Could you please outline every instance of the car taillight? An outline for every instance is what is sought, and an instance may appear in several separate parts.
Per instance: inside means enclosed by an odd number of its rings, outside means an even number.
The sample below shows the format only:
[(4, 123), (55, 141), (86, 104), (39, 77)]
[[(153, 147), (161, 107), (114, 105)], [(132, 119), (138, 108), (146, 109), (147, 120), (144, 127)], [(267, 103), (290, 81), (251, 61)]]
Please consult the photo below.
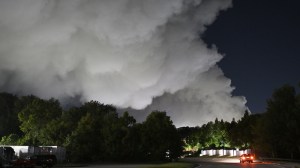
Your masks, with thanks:
[(244, 160), (245, 158), (243, 155), (242, 159)]
[(253, 156), (249, 157), (252, 159), (253, 159)]

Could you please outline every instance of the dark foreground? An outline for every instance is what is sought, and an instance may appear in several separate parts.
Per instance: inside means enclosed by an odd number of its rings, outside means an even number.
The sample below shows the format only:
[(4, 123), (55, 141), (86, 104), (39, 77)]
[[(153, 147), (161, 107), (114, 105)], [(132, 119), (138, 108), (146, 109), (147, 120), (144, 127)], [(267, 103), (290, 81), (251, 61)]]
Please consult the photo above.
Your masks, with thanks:
[(265, 161), (255, 160), (254, 163), (239, 163), (239, 159), (237, 158), (185, 158), (187, 159), (183, 159), (183, 161), (194, 163), (197, 163), (197, 168), (300, 168), (300, 164), (298, 163), (279, 162), (275, 162)]
[[(103, 165), (97, 164), (82, 166), (79, 167), (84, 168), (192, 168), (190, 167), (199, 168), (300, 168), (300, 164), (298, 163), (280, 162), (275, 162), (263, 161), (255, 160), (254, 163), (239, 163), (239, 159), (237, 158), (186, 158), (181, 160), (181, 162), (190, 163), (190, 164), (179, 163), (161, 164), (115, 164)], [(59, 166), (54, 166), (57, 167), (61, 167)], [(190, 166), (193, 165), (195, 166)]]
[(199, 168), (293, 168), (291, 167), (286, 167), (283, 165), (276, 164), (272, 163), (250, 163), (252, 164), (246, 163), (242, 163), (244, 164), (238, 163), (201, 163), (196, 167)]

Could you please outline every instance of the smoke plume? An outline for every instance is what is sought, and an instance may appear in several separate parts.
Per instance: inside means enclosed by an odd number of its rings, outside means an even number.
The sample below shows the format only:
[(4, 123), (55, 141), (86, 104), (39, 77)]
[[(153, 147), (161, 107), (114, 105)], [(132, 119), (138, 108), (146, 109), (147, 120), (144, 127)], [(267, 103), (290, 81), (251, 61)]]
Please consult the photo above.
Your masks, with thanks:
[(33, 94), (43, 98), (55, 97), (63, 101), (69, 98), (80, 97), (81, 102), (96, 100), (102, 103), (115, 105), (119, 108), (129, 108), (138, 109), (140, 114), (135, 115), (142, 115), (153, 109), (166, 110), (177, 126), (190, 125), (198, 125), (217, 118), (227, 120), (240, 118), (246, 109), (244, 97), (234, 97), (231, 93), (233, 89), (229, 80), (218, 67), (216, 63), (224, 57), (218, 53), (216, 47), (210, 48), (199, 38), (205, 31), (207, 26), (215, 20), (219, 12), (231, 6), (231, 0), (100, 0), (50, 0), (0, 0), (0, 90), (21, 95)]

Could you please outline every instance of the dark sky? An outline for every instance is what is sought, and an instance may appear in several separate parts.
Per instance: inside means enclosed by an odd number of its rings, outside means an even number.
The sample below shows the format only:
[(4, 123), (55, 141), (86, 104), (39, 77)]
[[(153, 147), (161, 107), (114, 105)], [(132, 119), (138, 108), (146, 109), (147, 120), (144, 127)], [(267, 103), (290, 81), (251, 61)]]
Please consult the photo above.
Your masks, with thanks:
[(225, 54), (225, 57), (219, 64), (226, 76), (232, 80), (232, 85), (236, 87), (233, 95), (244, 95), (248, 101), (247, 105), (253, 113), (264, 112), (266, 107), (266, 99), (270, 98), (274, 89), (286, 84), (290, 84), (297, 87), (300, 80), (300, 12), (299, 8), (300, 4), (299, 0), (233, 0), (233, 8), (221, 13), (215, 22), (211, 25), (203, 36), (204, 40), (209, 44), (215, 44), (221, 53)]

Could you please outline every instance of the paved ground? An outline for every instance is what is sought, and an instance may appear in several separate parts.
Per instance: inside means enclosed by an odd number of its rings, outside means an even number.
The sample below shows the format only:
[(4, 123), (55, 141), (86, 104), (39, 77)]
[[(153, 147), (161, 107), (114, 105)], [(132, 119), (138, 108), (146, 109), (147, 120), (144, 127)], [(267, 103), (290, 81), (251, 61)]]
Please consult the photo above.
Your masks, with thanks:
[(197, 168), (243, 168), (300, 168), (300, 163), (285, 162), (281, 162), (254, 160), (254, 163), (248, 164), (250, 163), (239, 163), (239, 158), (202, 158), (196, 157), (198, 158), (186, 158), (182, 160), (184, 161), (198, 163), (199, 166)]
[(205, 162), (207, 163), (200, 163), (198, 167), (196, 168), (289, 168), (281, 165), (270, 163), (250, 163), (252, 164), (246, 163), (242, 163), (244, 164), (238, 163), (217, 163), (211, 162), (212, 163)]
[[(184, 158), (186, 159), (182, 159), (182, 161), (196, 163), (198, 166), (195, 168), (300, 168), (300, 163), (282, 162), (275, 162), (265, 161), (255, 160), (254, 163), (248, 164), (250, 163), (239, 163), (239, 158)], [(140, 168), (151, 167), (151, 164), (108, 164), (104, 165), (96, 164), (92, 164), (90, 165), (81, 165), (73, 166), (71, 167), (90, 168)], [(60, 167), (58, 166), (54, 166), (58, 168)]]

